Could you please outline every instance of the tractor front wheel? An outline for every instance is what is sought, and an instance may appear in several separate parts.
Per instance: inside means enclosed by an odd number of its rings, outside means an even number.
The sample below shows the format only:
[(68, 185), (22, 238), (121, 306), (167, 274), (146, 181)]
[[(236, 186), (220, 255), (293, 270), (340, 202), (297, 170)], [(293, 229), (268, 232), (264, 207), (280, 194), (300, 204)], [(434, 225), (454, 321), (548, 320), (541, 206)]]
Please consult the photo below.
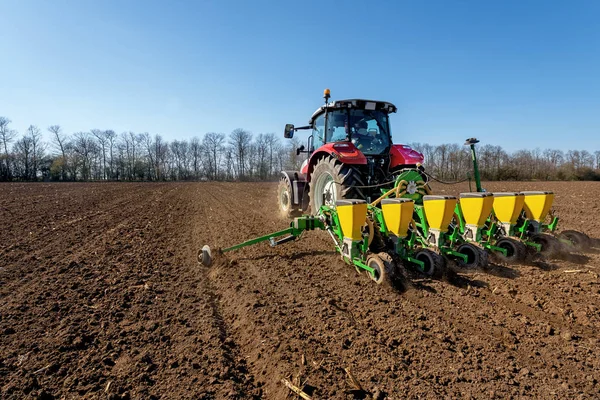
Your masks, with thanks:
[(277, 190), (277, 194), (278, 202), (280, 213), (284, 218), (293, 218), (301, 216), (301, 212), (293, 207), (293, 193), (292, 188), (288, 181), (282, 178), (279, 183)]
[(364, 185), (357, 172), (349, 166), (337, 161), (330, 155), (319, 160), (316, 164), (310, 178), (309, 188), (310, 208), (313, 215), (317, 214), (321, 206), (335, 206), (336, 201), (342, 199), (364, 199), (364, 196), (357, 186)]

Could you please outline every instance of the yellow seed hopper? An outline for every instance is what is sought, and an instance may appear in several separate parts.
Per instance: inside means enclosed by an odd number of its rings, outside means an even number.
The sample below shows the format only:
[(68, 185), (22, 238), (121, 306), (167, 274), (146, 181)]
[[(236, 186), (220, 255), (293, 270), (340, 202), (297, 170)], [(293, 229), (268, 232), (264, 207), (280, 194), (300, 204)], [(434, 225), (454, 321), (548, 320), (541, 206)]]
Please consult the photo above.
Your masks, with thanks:
[(382, 210), (386, 227), (391, 232), (397, 237), (402, 238), (406, 237), (409, 225), (413, 217), (414, 205), (414, 201), (406, 198), (395, 198), (391, 199), (386, 199), (382, 200)]

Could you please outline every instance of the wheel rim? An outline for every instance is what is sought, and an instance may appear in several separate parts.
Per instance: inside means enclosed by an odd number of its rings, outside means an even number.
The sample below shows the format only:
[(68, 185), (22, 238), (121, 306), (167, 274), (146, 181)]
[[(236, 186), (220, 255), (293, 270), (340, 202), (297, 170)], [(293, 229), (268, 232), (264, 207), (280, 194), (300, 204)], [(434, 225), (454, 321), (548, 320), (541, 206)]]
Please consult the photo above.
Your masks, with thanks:
[(376, 282), (379, 282), (381, 278), (381, 269), (380, 271), (381, 266), (375, 260), (371, 260), (368, 265), (370, 267), (373, 269), (373, 272), (369, 274), (372, 280)]
[(337, 194), (335, 186), (336, 184), (332, 176), (328, 173), (325, 173), (318, 177), (315, 183), (315, 205), (319, 208), (323, 205), (334, 206), (337, 199)]
[(289, 199), (289, 195), (287, 189), (282, 189), (280, 195), (280, 205), (283, 210), (286, 211), (288, 210)]
[(514, 244), (511, 241), (507, 240), (503, 240), (496, 245), (501, 248), (506, 250), (506, 257), (508, 258), (512, 258), (516, 255), (517, 251)]

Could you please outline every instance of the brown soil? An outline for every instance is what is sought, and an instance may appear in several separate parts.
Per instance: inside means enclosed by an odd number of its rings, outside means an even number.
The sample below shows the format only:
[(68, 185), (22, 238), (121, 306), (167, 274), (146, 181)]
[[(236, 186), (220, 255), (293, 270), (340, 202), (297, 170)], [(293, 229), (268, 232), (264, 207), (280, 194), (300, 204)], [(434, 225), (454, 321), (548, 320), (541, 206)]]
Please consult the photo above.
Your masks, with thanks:
[[(0, 192), (0, 398), (217, 399), (265, 398), (282, 400), (289, 394), (281, 379), (300, 380), (307, 392), (320, 399), (382, 398), (503, 398), (528, 396), (538, 398), (598, 398), (600, 391), (600, 312), (600, 256), (593, 252), (521, 265), (491, 265), (488, 269), (450, 275), (440, 282), (413, 275), (411, 288), (403, 293), (377, 285), (340, 261), (324, 232), (307, 232), (302, 240), (273, 248), (263, 244), (228, 254), (209, 269), (197, 265), (196, 252), (205, 243), (216, 249), (288, 226), (276, 213), (275, 184), (187, 183), (158, 184), (2, 184)], [(555, 206), (563, 229), (577, 229), (600, 238), (600, 183), (486, 183), (487, 190), (553, 190), (557, 195)], [(355, 391), (343, 368), (349, 368), (365, 391)], [(456, 193), (467, 188), (436, 185), (436, 192)]]

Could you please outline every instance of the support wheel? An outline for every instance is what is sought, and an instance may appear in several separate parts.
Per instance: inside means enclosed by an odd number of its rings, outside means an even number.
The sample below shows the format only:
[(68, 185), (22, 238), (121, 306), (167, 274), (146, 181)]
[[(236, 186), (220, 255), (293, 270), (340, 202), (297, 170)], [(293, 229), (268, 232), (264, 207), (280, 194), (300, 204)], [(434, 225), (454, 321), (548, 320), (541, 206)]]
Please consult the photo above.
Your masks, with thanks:
[(364, 185), (357, 172), (349, 166), (341, 163), (330, 156), (326, 156), (317, 162), (311, 175), (309, 186), (310, 209), (313, 215), (317, 214), (321, 206), (325, 205), (330, 206), (334, 206), (336, 201), (340, 199), (349, 198), (364, 199), (365, 197), (360, 189), (353, 187)]
[(495, 245), (496, 246), (506, 250), (507, 253), (506, 256), (499, 252), (499, 256), (501, 260), (511, 263), (518, 262), (525, 260), (527, 253), (527, 249), (524, 243), (518, 240), (511, 238), (506, 237), (498, 240)]
[(415, 255), (415, 259), (424, 263), (423, 269), (421, 271), (426, 275), (435, 279), (440, 279), (444, 276), (446, 268), (446, 262), (444, 258), (439, 254), (435, 252), (428, 249), (425, 249), (420, 251)]
[(209, 267), (212, 263), (213, 259), (212, 258), (212, 253), (210, 248), (208, 245), (204, 245), (198, 252), (197, 257), (199, 264), (204, 265), (202, 266)]
[(281, 178), (277, 190), (277, 195), (279, 208), (281, 216), (285, 218), (293, 218), (303, 215), (299, 210), (293, 208), (293, 190), (290, 184), (287, 179)]
[(385, 261), (378, 255), (370, 255), (367, 259), (366, 264), (375, 271), (369, 273), (369, 277), (378, 284), (381, 284), (385, 282), (388, 282), (390, 278), (388, 274), (390, 267), (389, 263)]
[(562, 243), (557, 239), (553, 236), (541, 233), (542, 234), (535, 234), (531, 236), (530, 240), (535, 243), (541, 245), (541, 249), (539, 253), (546, 258), (551, 258), (556, 256), (560, 254), (562, 249)]
[(408, 288), (408, 279), (406, 275), (405, 271), (401, 263), (395, 260), (392, 256), (385, 252), (377, 253), (384, 263), (389, 282), (394, 288), (403, 292)]
[(477, 246), (471, 243), (462, 243), (457, 249), (458, 252), (467, 256), (467, 261), (465, 262), (462, 258), (457, 258), (457, 263), (459, 267), (467, 269), (475, 268), (479, 266), (485, 268), (488, 264), (488, 254), (484, 250)]
[(559, 234), (559, 239), (564, 239), (571, 243), (572, 246), (577, 250), (582, 251), (589, 250), (592, 244), (592, 241), (589, 236), (581, 232), (572, 230), (565, 230)]

